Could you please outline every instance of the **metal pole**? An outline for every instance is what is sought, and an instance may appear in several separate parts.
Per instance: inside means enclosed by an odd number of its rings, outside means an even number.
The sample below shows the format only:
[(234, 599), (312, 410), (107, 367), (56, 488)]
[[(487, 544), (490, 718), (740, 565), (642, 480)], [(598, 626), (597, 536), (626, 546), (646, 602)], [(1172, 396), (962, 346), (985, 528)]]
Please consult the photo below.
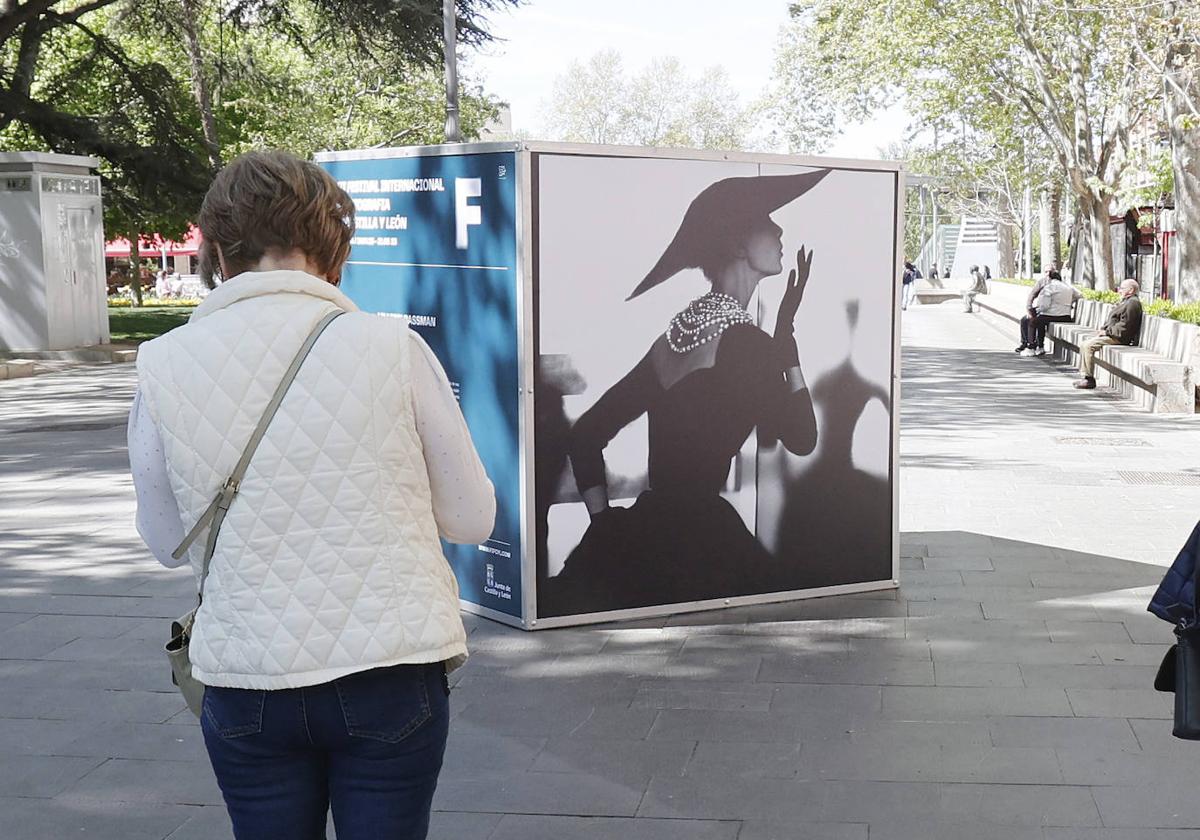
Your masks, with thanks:
[(444, 60), (445, 64), (446, 110), (445, 136), (446, 142), (455, 143), (462, 142), (459, 108), (459, 92), (456, 56), (456, 29), (455, 0), (443, 0)]

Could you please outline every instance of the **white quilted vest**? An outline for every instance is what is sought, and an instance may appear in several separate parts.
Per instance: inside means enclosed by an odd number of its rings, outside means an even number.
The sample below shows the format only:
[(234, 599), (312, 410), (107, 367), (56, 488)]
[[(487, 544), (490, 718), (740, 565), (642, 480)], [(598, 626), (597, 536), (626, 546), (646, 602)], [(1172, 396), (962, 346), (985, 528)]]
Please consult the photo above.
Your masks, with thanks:
[[(220, 532), (189, 648), (195, 676), (207, 685), (271, 690), (314, 685), (372, 667), (448, 660), (452, 668), (466, 659), (465, 632), (459, 613), (457, 583), (440, 547), (421, 444), (416, 430), (411, 391), (408, 326), (402, 321), (363, 313), (334, 286), (300, 271), (245, 272), (219, 287), (195, 310), (188, 324), (141, 346), (137, 362), (140, 389), (162, 438), (171, 484), (186, 530), (191, 527), (228, 477), (288, 364), (316, 322), (334, 307), (348, 311), (328, 327), (305, 361), (260, 444)], [(198, 580), (204, 537), (192, 546), (189, 557)]]

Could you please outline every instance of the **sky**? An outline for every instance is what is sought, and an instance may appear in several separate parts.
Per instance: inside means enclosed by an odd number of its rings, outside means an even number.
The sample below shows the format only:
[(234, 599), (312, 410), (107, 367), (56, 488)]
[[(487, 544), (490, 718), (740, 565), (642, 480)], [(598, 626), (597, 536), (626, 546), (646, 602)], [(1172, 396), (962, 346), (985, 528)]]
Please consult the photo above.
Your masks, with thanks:
[[(463, 58), (465, 67), (492, 94), (510, 103), (514, 129), (529, 131), (534, 138), (541, 133), (543, 104), (548, 101), (555, 77), (564, 72), (573, 59), (585, 60), (600, 50), (614, 49), (621, 53), (627, 71), (635, 72), (657, 56), (675, 56), (693, 74), (716, 63), (726, 67), (732, 83), (747, 104), (769, 85), (777, 32), (787, 19), (787, 0), (599, 0), (526, 0), (520, 7), (491, 14), (491, 30), (499, 41)], [(863, 125), (852, 126), (824, 153), (840, 157), (879, 158), (878, 148), (901, 138), (909, 118), (899, 109), (889, 109)]]

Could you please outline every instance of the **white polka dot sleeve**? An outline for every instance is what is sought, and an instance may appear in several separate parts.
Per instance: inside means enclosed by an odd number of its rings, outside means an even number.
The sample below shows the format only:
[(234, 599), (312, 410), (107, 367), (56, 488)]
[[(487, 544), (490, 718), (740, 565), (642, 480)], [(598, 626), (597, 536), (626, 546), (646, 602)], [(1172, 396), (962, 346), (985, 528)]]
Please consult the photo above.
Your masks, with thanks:
[(131, 409), (127, 431), (129, 457), (137, 503), (136, 525), (139, 534), (156, 559), (166, 567), (182, 566), (187, 560), (176, 560), (170, 555), (184, 538), (184, 529), (176, 501), (170, 486), (165, 455), (160, 436), (139, 391), (135, 395)]
[(442, 366), (426, 343), (415, 332), (410, 331), (413, 345), (411, 354), (412, 390), (417, 429), (422, 444), (431, 487), (433, 513), (441, 536), (452, 543), (480, 544), (491, 535), (494, 524), (496, 508), (494, 489), (481, 462), (450, 384)]

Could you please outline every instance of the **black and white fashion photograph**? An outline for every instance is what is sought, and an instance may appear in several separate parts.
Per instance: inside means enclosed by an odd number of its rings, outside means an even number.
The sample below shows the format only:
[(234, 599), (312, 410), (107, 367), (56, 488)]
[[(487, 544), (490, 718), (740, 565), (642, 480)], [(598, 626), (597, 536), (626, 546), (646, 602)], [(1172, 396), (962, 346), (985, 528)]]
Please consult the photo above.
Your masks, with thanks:
[(896, 186), (894, 173), (721, 161), (542, 156), (538, 160), (536, 303), (536, 508), (539, 617), (579, 615), (886, 580), (892, 575), (892, 388)]

